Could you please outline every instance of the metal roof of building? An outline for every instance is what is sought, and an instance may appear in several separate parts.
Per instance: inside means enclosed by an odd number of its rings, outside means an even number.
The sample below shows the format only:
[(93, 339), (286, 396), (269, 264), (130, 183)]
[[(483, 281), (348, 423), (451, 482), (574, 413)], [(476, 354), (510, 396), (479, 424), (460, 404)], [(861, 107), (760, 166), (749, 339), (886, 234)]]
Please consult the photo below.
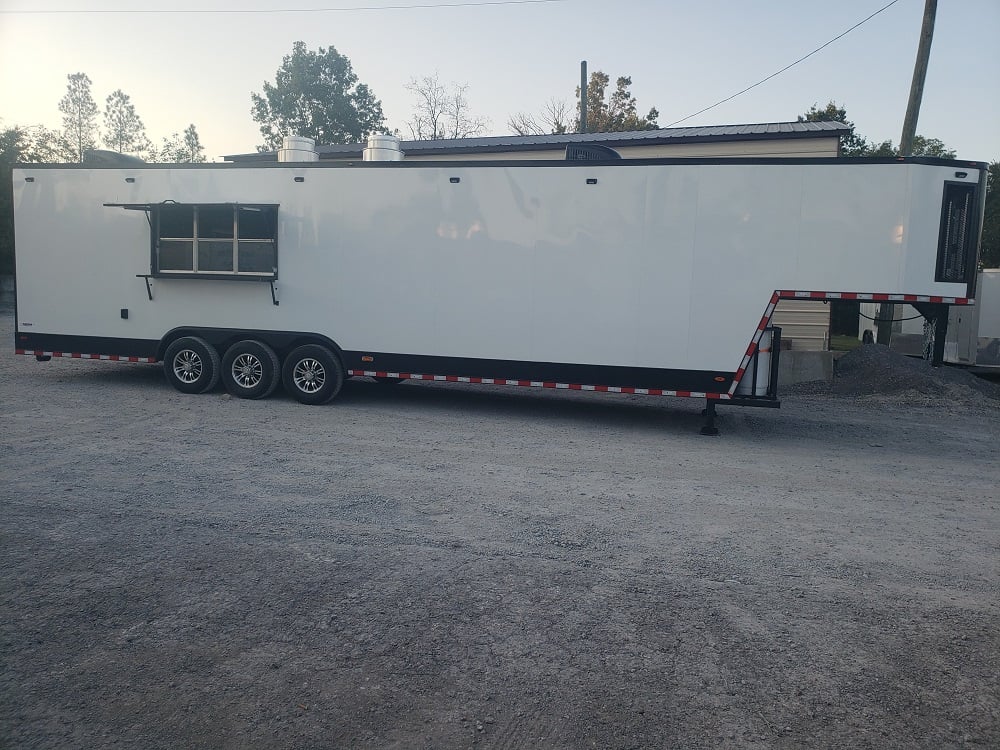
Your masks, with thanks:
[[(806, 137), (839, 137), (850, 132), (849, 126), (839, 122), (789, 122), (668, 128), (651, 130), (602, 133), (580, 133), (524, 136), (512, 135), (453, 139), (402, 141), (401, 146), (404, 153), (432, 155), (441, 154), (549, 150), (577, 142), (599, 143), (610, 146), (650, 145), (654, 144), (801, 138)], [(320, 145), (315, 148), (321, 159), (361, 158), (365, 143)], [(228, 155), (223, 158), (228, 161), (275, 161), (278, 153), (272, 151), (247, 154)]]

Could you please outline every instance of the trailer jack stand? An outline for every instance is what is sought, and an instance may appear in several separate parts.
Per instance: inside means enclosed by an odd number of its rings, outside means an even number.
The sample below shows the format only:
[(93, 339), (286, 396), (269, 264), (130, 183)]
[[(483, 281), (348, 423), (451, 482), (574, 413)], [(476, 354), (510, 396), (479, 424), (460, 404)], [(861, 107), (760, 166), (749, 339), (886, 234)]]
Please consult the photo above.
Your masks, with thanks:
[(715, 436), (719, 434), (719, 429), (715, 427), (716, 405), (713, 400), (706, 399), (706, 407), (701, 414), (705, 417), (705, 422), (700, 431), (702, 435)]

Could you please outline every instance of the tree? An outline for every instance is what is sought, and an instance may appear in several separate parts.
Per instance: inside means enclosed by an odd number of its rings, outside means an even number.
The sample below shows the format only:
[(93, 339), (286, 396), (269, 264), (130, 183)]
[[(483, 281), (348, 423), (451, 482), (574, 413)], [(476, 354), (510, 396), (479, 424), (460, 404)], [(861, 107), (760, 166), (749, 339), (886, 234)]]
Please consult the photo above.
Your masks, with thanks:
[(184, 155), (186, 161), (192, 163), (202, 163), (206, 161), (205, 153), (195, 126), (192, 122), (185, 130), (183, 142), (185, 150)]
[(359, 83), (348, 58), (338, 53), (334, 46), (327, 49), (320, 47), (317, 52), (308, 50), (304, 42), (297, 41), (276, 72), (274, 85), (264, 81), (262, 94), (252, 92), (252, 118), (259, 124), (264, 143), (260, 150), (277, 149), (286, 135), (298, 135), (312, 138), (321, 144), (357, 142), (376, 132), (386, 132), (381, 103), (366, 85)]
[(195, 125), (191, 124), (184, 130), (183, 135), (176, 133), (162, 139), (162, 145), (152, 160), (173, 163), (204, 163), (206, 159)]
[[(592, 71), (587, 90), (587, 132), (616, 132), (658, 129), (657, 120), (659, 114), (656, 108), (651, 108), (645, 116), (640, 117), (637, 113), (637, 101), (628, 89), (632, 84), (632, 77), (622, 76), (617, 79), (615, 91), (608, 96), (607, 90), (610, 82), (609, 76), (601, 71)], [(577, 123), (580, 118), (580, 90), (578, 86), (577, 91)]]
[(453, 83), (448, 87), (441, 82), (437, 72), (432, 76), (426, 76), (419, 80), (411, 79), (406, 87), (415, 97), (414, 111), (408, 126), (414, 139), (419, 140), (457, 139), (480, 135), (485, 131), (488, 125), (488, 119), (471, 116), (466, 96), (468, 85)]
[[(956, 158), (956, 151), (948, 149), (942, 141), (938, 139), (916, 135), (913, 140), (911, 156), (927, 156), (951, 159)], [(861, 154), (849, 154), (870, 157), (896, 157), (900, 155), (898, 147), (890, 139), (877, 144), (868, 142)]]
[(147, 150), (151, 145), (145, 133), (145, 128), (130, 99), (121, 89), (117, 89), (107, 97), (104, 115), (105, 132), (104, 141), (108, 147), (120, 153), (135, 153)]
[[(846, 108), (831, 100), (822, 110), (814, 103), (806, 113), (797, 117), (798, 122), (821, 122), (832, 121), (844, 123), (850, 127), (850, 134), (841, 137), (841, 155), (848, 157), (894, 157), (899, 155), (899, 150), (890, 139), (879, 143), (869, 141), (856, 132), (854, 123), (847, 119)], [(947, 148), (943, 142), (938, 139), (916, 135), (913, 142), (911, 156), (932, 156), (944, 158), (955, 158), (955, 151)]]
[(983, 268), (1000, 268), (1000, 161), (994, 161), (988, 166), (987, 189), (982, 239), (980, 249), (980, 261)]
[(920, 135), (915, 135), (913, 142), (911, 156), (930, 156), (951, 159), (956, 158), (956, 152), (952, 149), (947, 148), (941, 140), (934, 138), (926, 138)]
[[(592, 71), (587, 90), (587, 132), (615, 132), (657, 129), (658, 110), (652, 107), (645, 116), (638, 115), (636, 99), (628, 89), (632, 84), (632, 77), (622, 76), (617, 79), (615, 90), (608, 95), (610, 77), (601, 71)], [(576, 87), (576, 117), (568, 123), (567, 107), (564, 101), (551, 99), (540, 116), (518, 113), (508, 119), (508, 127), (519, 135), (561, 134), (568, 132), (579, 132), (581, 90)]]
[(0, 162), (8, 166), (18, 163), (50, 163), (59, 161), (66, 147), (59, 133), (41, 126), (22, 127), (16, 126), (0, 130)]
[(95, 120), (98, 113), (98, 108), (92, 97), (90, 90), (91, 82), (88, 76), (82, 72), (68, 75), (67, 92), (60, 101), (58, 106), (63, 115), (63, 135), (69, 150), (67, 156), (71, 161), (82, 162), (84, 151), (94, 148), (97, 142), (97, 128)]
[(850, 127), (849, 135), (841, 136), (841, 155), (846, 156), (864, 156), (872, 146), (865, 138), (857, 134), (854, 123), (847, 119), (846, 108), (839, 105), (833, 99), (822, 109), (818, 109), (815, 102), (804, 115), (798, 115), (797, 122), (840, 122)]
[(551, 98), (544, 106), (541, 114), (537, 117), (526, 113), (518, 113), (510, 117), (507, 123), (511, 131), (519, 135), (565, 134), (570, 128), (568, 106), (567, 101)]
[(23, 127), (16, 126), (0, 130), (0, 274), (8, 274), (13, 272), (13, 215), (12, 166), (17, 163), (51, 162), (60, 160), (65, 148), (58, 133), (40, 126), (34, 127)]

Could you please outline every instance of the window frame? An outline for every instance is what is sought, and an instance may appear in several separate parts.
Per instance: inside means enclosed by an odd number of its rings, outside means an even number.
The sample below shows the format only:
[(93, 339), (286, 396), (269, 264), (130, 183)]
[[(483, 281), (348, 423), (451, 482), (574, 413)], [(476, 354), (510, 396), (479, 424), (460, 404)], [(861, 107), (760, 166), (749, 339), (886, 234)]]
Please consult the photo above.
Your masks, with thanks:
[[(279, 204), (222, 202), (218, 203), (199, 202), (191, 203), (166, 202), (150, 205), (150, 275), (155, 278), (205, 279), (275, 281), (278, 277), (278, 228)], [(232, 238), (199, 237), (199, 209), (207, 208), (218, 209), (223, 207), (231, 209), (233, 218)], [(228, 270), (199, 270), (199, 242), (232, 242), (232, 268)], [(239, 270), (240, 244), (271, 244), (274, 252), (274, 263), (271, 271), (243, 271)], [(192, 208), (192, 237), (161, 237), (160, 226), (162, 210), (172, 208)], [(190, 269), (161, 269), (159, 254), (161, 241), (172, 241), (191, 242), (192, 260)], [(273, 237), (240, 238), (240, 210), (266, 211), (270, 213), (273, 220)]]

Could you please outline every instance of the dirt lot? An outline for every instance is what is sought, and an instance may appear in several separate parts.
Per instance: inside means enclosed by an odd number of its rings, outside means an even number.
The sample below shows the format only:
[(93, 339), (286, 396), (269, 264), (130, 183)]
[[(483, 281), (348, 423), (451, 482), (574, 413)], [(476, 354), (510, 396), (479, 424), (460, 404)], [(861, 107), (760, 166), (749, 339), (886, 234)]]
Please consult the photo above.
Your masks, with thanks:
[(12, 354), (10, 311), (0, 316), (0, 448), (2, 535), (0, 746), (7, 748), (326, 748), (999, 747), (1000, 738), (1000, 411), (997, 401), (967, 389), (857, 396), (800, 389), (778, 410), (720, 409), (720, 438), (700, 437), (699, 403), (684, 400), (454, 385), (348, 383), (337, 403), (307, 408), (282, 395), (258, 402), (175, 393), (156, 366), (61, 360), (43, 364)]

